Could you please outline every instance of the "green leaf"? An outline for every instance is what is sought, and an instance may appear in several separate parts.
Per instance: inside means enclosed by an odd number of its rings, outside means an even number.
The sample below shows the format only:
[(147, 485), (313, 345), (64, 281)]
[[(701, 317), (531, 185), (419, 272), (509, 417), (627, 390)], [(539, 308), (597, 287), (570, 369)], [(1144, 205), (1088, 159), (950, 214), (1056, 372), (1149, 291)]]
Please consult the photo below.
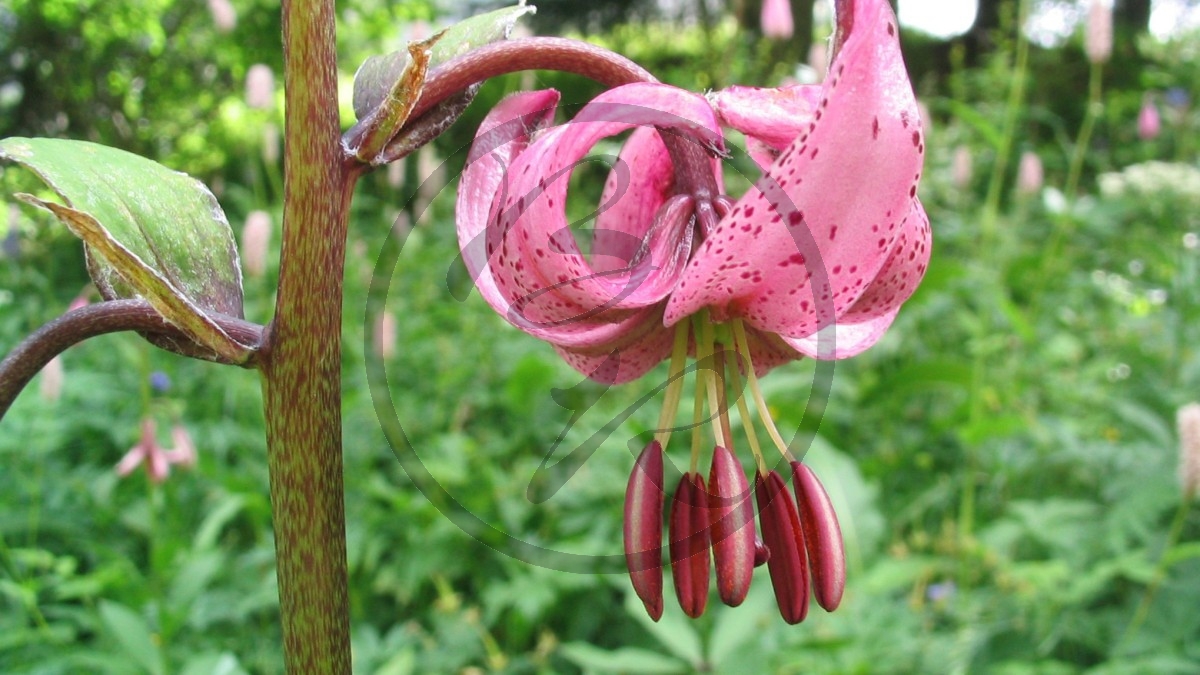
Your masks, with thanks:
[[(467, 19), (448, 28), (439, 35), (431, 48), (429, 67), (434, 67), (480, 46), (508, 38), (518, 18), (535, 11), (534, 6), (520, 5), (483, 14)], [(386, 55), (370, 57), (361, 66), (355, 76), (353, 88), (353, 107), (357, 118), (361, 120), (376, 109), (402, 77), (411, 60), (408, 50), (404, 49)]]
[[(667, 609), (659, 621), (655, 622), (647, 614), (642, 603), (630, 587), (626, 593), (624, 606), (627, 613), (631, 616), (659, 641), (668, 651), (688, 663), (699, 664), (703, 662), (704, 655), (700, 637), (696, 630), (692, 621), (677, 607), (668, 603)], [(673, 584), (668, 573), (664, 587), (664, 595), (669, 599), (674, 596)]]
[(666, 675), (691, 672), (687, 664), (672, 658), (647, 650), (636, 648), (624, 648), (616, 650), (606, 650), (584, 642), (573, 642), (562, 645), (559, 650), (563, 657), (577, 665), (586, 672), (615, 673), (637, 673), (647, 675), (661, 674)]
[(182, 675), (246, 675), (246, 671), (241, 666), (236, 656), (228, 652), (222, 653), (207, 653), (193, 657), (189, 660), (182, 671)]
[(114, 602), (105, 600), (100, 602), (99, 609), (102, 622), (121, 646), (128, 657), (141, 666), (147, 672), (158, 675), (165, 672), (161, 651), (143, 618), (128, 607)]
[(242, 293), (239, 260), (232, 233), (221, 208), (207, 188), (193, 178), (131, 153), (87, 142), (53, 139), (8, 138), (0, 142), (0, 157), (30, 169), (66, 203), (58, 204), (23, 193), (17, 198), (50, 211), (85, 243), (91, 277), (105, 299), (144, 298), (168, 321), (227, 361), (243, 363), (251, 351), (228, 336), (206, 313), (242, 317)]

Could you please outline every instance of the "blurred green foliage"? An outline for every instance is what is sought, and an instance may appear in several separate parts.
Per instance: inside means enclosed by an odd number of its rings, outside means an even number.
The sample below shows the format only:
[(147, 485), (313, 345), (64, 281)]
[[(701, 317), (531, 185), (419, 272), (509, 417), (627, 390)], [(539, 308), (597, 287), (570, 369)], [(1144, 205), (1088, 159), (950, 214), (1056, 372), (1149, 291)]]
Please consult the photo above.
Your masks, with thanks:
[[(456, 503), (488, 525), (539, 548), (595, 556), (620, 556), (622, 495), (636, 446), (657, 420), (657, 398), (633, 412), (558, 492), (547, 494), (561, 467), (538, 471), (573, 412), (559, 404), (590, 407), (547, 462), (552, 466), (649, 391), (664, 373), (609, 391), (582, 380), (544, 345), (508, 327), (473, 292), (456, 258), (452, 182), (478, 122), (494, 102), (523, 83), (520, 75), (495, 80), (426, 160), (365, 178), (354, 205), (345, 294), (344, 429), (355, 666), (358, 673), (1146, 673), (1200, 671), (1200, 511), (1181, 503), (1174, 415), (1200, 388), (1200, 195), (1195, 108), (1167, 108), (1163, 90), (1200, 91), (1195, 38), (1139, 45), (1140, 70), (1112, 76), (1078, 196), (1060, 193), (1083, 107), (1078, 45), (1033, 54), (1035, 79), (1017, 125), (1017, 148), (1036, 151), (1047, 167), (1046, 188), (1022, 197), (1005, 182), (995, 237), (984, 242), (977, 226), (1002, 130), (1012, 46), (1003, 42), (982, 66), (916, 82), (933, 115), (922, 194), (934, 225), (935, 250), (928, 276), (885, 340), (861, 357), (839, 363), (810, 458), (839, 506), (851, 564), (846, 602), (834, 615), (817, 612), (798, 628), (782, 624), (761, 571), (744, 607), (715, 607), (694, 623), (670, 606), (660, 625), (649, 622), (613, 560), (581, 573), (515, 560), (493, 533), (469, 535), (446, 517)], [(0, 668), (15, 673), (275, 673), (282, 669), (260, 392), (254, 373), (176, 358), (124, 334), (94, 340), (66, 352), (62, 398), (43, 399), (36, 380), (0, 426)], [(252, 63), (279, 66), (277, 3), (239, 2), (237, 27), (221, 34), (200, 2), (90, 3), (16, 0), (0, 11), (0, 84), (20, 82), (20, 101), (1, 97), (0, 131), (87, 137), (143, 152), (214, 183), (236, 229), (252, 208), (280, 217), (279, 165), (262, 151), (279, 112), (248, 109), (241, 79)], [(63, 310), (87, 282), (77, 244), (31, 212), (7, 212), (21, 253), (0, 258), (0, 352)], [(725, 22), (709, 30), (648, 22), (616, 28), (594, 40), (627, 53), (667, 81), (693, 89), (779, 77)], [(449, 495), (423, 494), (388, 449), (367, 376), (376, 315), (367, 306), (368, 287), (389, 279), (385, 308), (397, 318), (396, 352), (386, 363), (391, 400), (417, 457)], [(112, 470), (148, 415), (187, 426), (200, 453), (199, 465), (155, 487), (141, 473), (119, 480)], [(430, 4), (377, 2), (341, 7), (340, 45), (346, 82), (364, 56), (397, 48), (412, 19), (434, 19)], [(809, 399), (815, 366), (802, 362), (778, 369), (763, 381), (781, 426), (797, 428)], [(264, 278), (246, 279), (247, 317), (264, 322), (271, 314), (275, 261)], [(1147, 90), (1158, 92), (1165, 130), (1156, 140), (1137, 139), (1135, 117)], [(584, 103), (596, 87), (563, 75), (535, 73), (533, 86), (560, 88), (567, 103)], [(387, 239), (404, 243), (395, 270), (378, 264)], [(973, 177), (954, 176), (953, 157), (960, 146), (972, 157)], [(159, 393), (148, 384), (155, 371), (169, 374), (171, 389)], [(10, 193), (20, 179), (6, 168), (1, 186)]]

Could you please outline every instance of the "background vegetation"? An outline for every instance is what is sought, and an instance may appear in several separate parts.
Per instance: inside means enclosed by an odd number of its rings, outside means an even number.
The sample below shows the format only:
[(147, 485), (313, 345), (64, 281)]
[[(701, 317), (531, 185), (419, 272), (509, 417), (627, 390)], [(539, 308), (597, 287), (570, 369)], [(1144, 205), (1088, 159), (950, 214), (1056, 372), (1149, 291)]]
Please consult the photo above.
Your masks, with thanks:
[[(386, 237), (406, 236), (386, 304), (397, 331), (385, 364), (399, 418), (428, 470), (461, 506), (503, 532), (541, 547), (600, 556), (620, 554), (622, 492), (632, 462), (626, 445), (655, 424), (658, 402), (635, 411), (559, 492), (542, 502), (537, 470), (575, 407), (595, 403), (556, 451), (560, 458), (645, 394), (654, 380), (610, 390), (584, 383), (545, 346), (508, 327), (481, 302), (455, 260), (453, 179), (477, 123), (497, 98), (524, 85), (559, 87), (568, 102), (584, 102), (595, 90), (589, 83), (546, 73), (491, 82), (459, 124), (423, 156), (364, 180), (355, 204), (346, 287), (345, 448), (356, 673), (752, 672), (795, 673), (1196, 673), (1200, 665), (1200, 512), (1184, 500), (1177, 475), (1176, 409), (1200, 395), (1200, 174), (1195, 137), (1200, 117), (1188, 100), (1200, 92), (1200, 35), (1158, 44), (1134, 27), (1120, 32), (1075, 194), (1066, 178), (1087, 108), (1087, 64), (1078, 33), (1059, 48), (1031, 50), (1027, 91), (1015, 109), (1008, 106), (1016, 53), (1013, 3), (1003, 1), (981, 47), (905, 35), (915, 86), (932, 113), (922, 195), (935, 227), (935, 251), (926, 281), (884, 341), (862, 356), (838, 365), (811, 456), (839, 506), (851, 556), (844, 607), (791, 628), (780, 622), (765, 578), (760, 575), (745, 606), (689, 621), (670, 603), (661, 624), (650, 624), (622, 574), (562, 572), (512, 559), (496, 539), (469, 536), (443, 515), (449, 503), (422, 495), (388, 450), (368, 391), (366, 355), (377, 346), (365, 299)], [(21, 396), (0, 429), (0, 672), (274, 673), (282, 670), (260, 395), (255, 374), (179, 359), (124, 334), (96, 339), (65, 354), (62, 392), (34, 387)], [(94, 139), (147, 154), (214, 185), (236, 231), (252, 209), (279, 216), (278, 107), (250, 108), (243, 95), (245, 75), (256, 62), (280, 71), (278, 6), (270, 0), (236, 0), (237, 25), (223, 28), (203, 3), (159, 0), (120, 3), (16, 0), (0, 10), (0, 132)], [(734, 83), (774, 83), (790, 71), (756, 35), (714, 10), (706, 22), (642, 14), (636, 23), (612, 23), (616, 11), (574, 28), (638, 61), (667, 81), (697, 90)], [(0, 352), (65, 309), (87, 284), (78, 242), (36, 213), (8, 209), (0, 271)], [(343, 2), (339, 38), (347, 83), (357, 64), (443, 17), (431, 3)], [(199, 451), (199, 465), (156, 486), (139, 473), (121, 480), (112, 470), (147, 417), (186, 426)], [(781, 425), (799, 426), (813, 379), (811, 362), (777, 369), (764, 383)], [(247, 314), (260, 322), (271, 315), (273, 261), (265, 275), (247, 277)], [(1045, 182), (1018, 190), (1016, 154), (1039, 157)], [(1137, 113), (1147, 99), (1158, 107), (1163, 129), (1152, 140), (1138, 137)], [(16, 171), (4, 171), (3, 193), (16, 187)], [(542, 32), (563, 29), (548, 11)]]

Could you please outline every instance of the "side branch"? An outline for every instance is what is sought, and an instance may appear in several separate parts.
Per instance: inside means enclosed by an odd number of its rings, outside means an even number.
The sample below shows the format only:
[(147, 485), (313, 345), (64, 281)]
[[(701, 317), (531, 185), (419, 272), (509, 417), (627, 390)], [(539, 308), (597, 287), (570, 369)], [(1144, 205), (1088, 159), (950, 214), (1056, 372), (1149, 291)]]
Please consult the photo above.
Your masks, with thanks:
[(418, 102), (410, 118), (415, 119), (432, 107), (472, 85), (496, 76), (527, 70), (552, 70), (573, 73), (592, 79), (608, 87), (614, 87), (637, 82), (658, 82), (655, 77), (632, 61), (616, 53), (585, 42), (562, 38), (535, 37), (490, 43), (451, 60), (430, 71)]
[[(191, 341), (181, 330), (170, 324), (145, 300), (117, 300), (98, 303), (70, 311), (44, 325), (15, 347), (0, 363), (0, 419), (4, 416), (16, 397), (36, 374), (53, 358), (71, 346), (90, 338), (114, 332), (129, 331), (167, 336), (184, 345)], [(221, 315), (211, 315), (218, 325), (240, 343), (257, 346), (261, 340), (263, 327), (240, 319)]]

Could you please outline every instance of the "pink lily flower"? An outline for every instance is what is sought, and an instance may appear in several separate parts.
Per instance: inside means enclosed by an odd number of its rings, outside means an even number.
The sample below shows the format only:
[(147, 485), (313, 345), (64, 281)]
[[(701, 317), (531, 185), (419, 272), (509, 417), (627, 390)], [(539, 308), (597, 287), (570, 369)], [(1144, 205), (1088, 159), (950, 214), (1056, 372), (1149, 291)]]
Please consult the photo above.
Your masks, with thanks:
[[(845, 572), (840, 531), (827, 495), (792, 456), (771, 420), (756, 379), (776, 366), (801, 358), (840, 359), (859, 354), (882, 337), (927, 270), (931, 240), (928, 219), (916, 195), (925, 151), (921, 117), (902, 59), (895, 16), (886, 0), (839, 0), (833, 62), (824, 84), (767, 89), (733, 87), (705, 97), (660, 83), (636, 83), (608, 90), (582, 108), (570, 123), (554, 125), (557, 91), (519, 92), (493, 108), (477, 135), (459, 185), (457, 226), (465, 263), (485, 301), (514, 326), (549, 343), (573, 368), (599, 382), (620, 383), (635, 379), (669, 357), (672, 373), (658, 432), (635, 469), (626, 503), (626, 552), (635, 588), (655, 620), (662, 613), (661, 584), (661, 454), (673, 426), (687, 356), (697, 357), (697, 411), (707, 398), (718, 456), (733, 448), (727, 410), (718, 393), (746, 378), (764, 428), (807, 486), (794, 502), (763, 458), (750, 419), (743, 422), (759, 473), (755, 486), (768, 556), (761, 556), (743, 517), (713, 514), (750, 513), (750, 489), (723, 458), (706, 485), (695, 458), (672, 502), (671, 554), (681, 606), (693, 617), (702, 612), (708, 592), (707, 550), (717, 550), (723, 601), (741, 603), (754, 565), (766, 558), (783, 616), (792, 623), (803, 619), (808, 603), (810, 566), (820, 604), (831, 611), (840, 601)], [(580, 246), (565, 214), (570, 173), (598, 141), (631, 130), (605, 184), (588, 247)], [(742, 132), (763, 175), (739, 199), (724, 195), (719, 162), (725, 151), (722, 127)], [(736, 546), (711, 537), (717, 531), (736, 533)]]
[[(925, 272), (930, 248), (928, 220), (916, 195), (924, 148), (918, 110), (900, 54), (895, 19), (885, 1), (858, 1), (838, 19), (845, 36), (825, 84), (772, 90), (735, 87), (712, 95), (712, 100), (663, 84), (633, 84), (609, 90), (584, 107), (570, 124), (550, 126), (559, 94), (551, 90), (521, 93), (502, 101), (483, 122), (461, 181), (458, 199), (458, 232), (466, 263), (487, 303), (515, 326), (552, 344), (570, 365), (597, 380), (618, 383), (636, 379), (669, 355), (673, 325), (707, 307), (716, 322), (744, 319), (757, 372), (801, 357), (844, 358), (864, 351), (882, 336)], [(687, 206), (697, 197), (674, 192), (675, 168), (656, 128), (677, 133), (709, 147), (721, 148), (720, 123), (747, 134), (752, 154), (767, 172), (709, 232), (694, 232)], [(634, 128), (606, 185), (589, 255), (579, 249), (564, 214), (569, 173), (598, 140)]]

